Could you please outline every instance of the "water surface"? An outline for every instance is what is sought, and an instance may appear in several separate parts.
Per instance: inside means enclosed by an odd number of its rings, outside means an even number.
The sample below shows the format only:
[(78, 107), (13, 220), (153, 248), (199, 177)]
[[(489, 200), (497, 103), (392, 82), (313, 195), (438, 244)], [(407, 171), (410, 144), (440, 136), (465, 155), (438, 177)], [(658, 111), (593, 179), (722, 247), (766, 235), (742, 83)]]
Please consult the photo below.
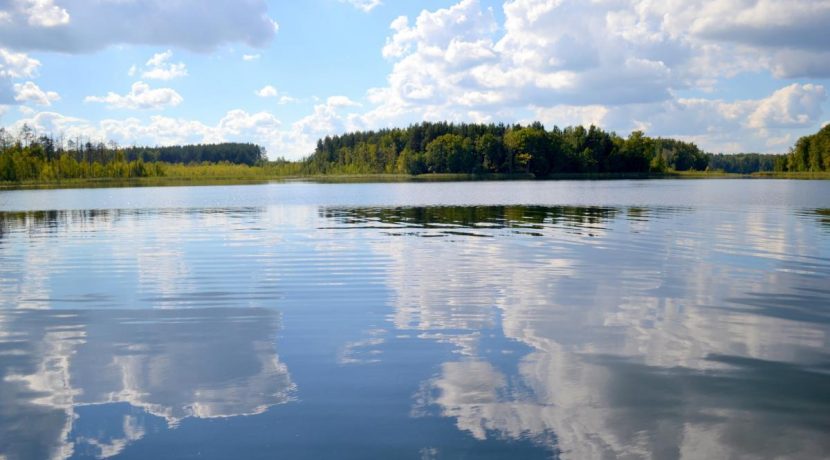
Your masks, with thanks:
[(830, 182), (729, 180), (508, 182), (368, 184), (281, 184), (244, 186), (0, 191), (0, 459), (73, 458), (653, 458), (825, 458), (830, 456), (830, 263)]

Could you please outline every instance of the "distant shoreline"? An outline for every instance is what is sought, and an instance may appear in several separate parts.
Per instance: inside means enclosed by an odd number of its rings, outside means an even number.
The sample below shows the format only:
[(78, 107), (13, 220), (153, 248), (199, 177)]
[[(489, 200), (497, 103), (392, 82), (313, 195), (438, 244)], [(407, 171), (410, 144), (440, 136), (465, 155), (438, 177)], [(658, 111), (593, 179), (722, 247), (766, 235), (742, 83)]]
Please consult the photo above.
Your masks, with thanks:
[(488, 181), (535, 180), (541, 181), (552, 180), (650, 180), (673, 179), (781, 179), (804, 180), (830, 180), (830, 172), (759, 172), (748, 174), (688, 171), (680, 172), (671, 171), (663, 173), (570, 173), (554, 174), (539, 179), (530, 174), (428, 174), (414, 175), (392, 174), (365, 174), (297, 175), (199, 176), (171, 176), (124, 179), (115, 178), (71, 179), (44, 181), (0, 182), (0, 190), (35, 189), (54, 189), (128, 187), (176, 186), (245, 185), (261, 184), (273, 182), (283, 182), (302, 181), (328, 183), (417, 182)]

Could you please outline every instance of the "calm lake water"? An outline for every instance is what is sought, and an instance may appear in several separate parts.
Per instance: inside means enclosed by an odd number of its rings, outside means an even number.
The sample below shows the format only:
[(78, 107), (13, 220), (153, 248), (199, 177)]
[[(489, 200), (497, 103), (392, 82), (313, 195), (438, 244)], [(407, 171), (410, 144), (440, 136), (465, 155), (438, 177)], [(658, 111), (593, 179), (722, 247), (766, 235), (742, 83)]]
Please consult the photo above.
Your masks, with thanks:
[(84, 458), (567, 458), (829, 458), (830, 447), (830, 181), (723, 180), (336, 184), (298, 183), (240, 186), (0, 191), (0, 459)]

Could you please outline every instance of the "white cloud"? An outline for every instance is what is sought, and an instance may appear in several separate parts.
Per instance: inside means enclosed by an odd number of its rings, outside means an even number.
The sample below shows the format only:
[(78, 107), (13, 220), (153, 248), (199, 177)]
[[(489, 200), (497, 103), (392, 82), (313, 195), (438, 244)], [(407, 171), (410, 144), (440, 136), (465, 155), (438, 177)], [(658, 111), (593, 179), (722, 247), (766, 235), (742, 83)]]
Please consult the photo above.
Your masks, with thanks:
[(689, 19), (691, 32), (695, 35), (710, 39), (734, 42), (747, 45), (761, 47), (826, 50), (828, 44), (826, 35), (827, 25), (830, 21), (830, 2), (819, 0), (761, 0), (749, 2), (736, 0), (709, 2), (698, 0), (676, 8)]
[(713, 92), (721, 80), (746, 72), (770, 72), (777, 76), (830, 76), (830, 55), (807, 37), (776, 47), (765, 37), (746, 33), (738, 39), (713, 38), (712, 21), (787, 29), (807, 23), (807, 34), (813, 34), (807, 15), (823, 17), (830, 6), (827, 2), (794, 0), (808, 12), (782, 12), (792, 3), (779, 0), (709, 2), (704, 0), (657, 2), (645, 1), (509, 0), (504, 3), (504, 22), (499, 24), (493, 12), (475, 0), (462, 0), (448, 8), (421, 12), (414, 21), (402, 16), (394, 20), (382, 54), (394, 64), (385, 87), (369, 89), (366, 97), (375, 106), (363, 114), (352, 114), (351, 123), (375, 128), (424, 120), (481, 121), (527, 121), (537, 118), (551, 124), (597, 124), (614, 130), (649, 129), (649, 134), (666, 135), (678, 132), (705, 145), (724, 148), (727, 134), (705, 110), (724, 110), (722, 118), (742, 134), (731, 133), (731, 148), (764, 148), (787, 135), (782, 129), (807, 129), (817, 123), (824, 95), (823, 89), (798, 85), (773, 96), (744, 101), (677, 99), (680, 91)]
[(357, 107), (361, 105), (345, 96), (332, 96), (327, 99), (327, 106), (335, 108), (342, 107)]
[(0, 104), (15, 104), (20, 102), (16, 100), (17, 93), (12, 83), (12, 79), (19, 78), (28, 78), (36, 76), (40, 61), (29, 57), (23, 53), (15, 53), (0, 47)]
[[(783, 150), (782, 144), (818, 125), (827, 96), (822, 85), (787, 82), (776, 92), (742, 100), (702, 98), (698, 95), (716, 91), (722, 80), (746, 72), (769, 73), (778, 78), (830, 76), (830, 52), (814, 18), (824, 18), (830, 6), (826, 1), (791, 0), (651, 1), (506, 0), (500, 16), (477, 0), (462, 0), (448, 7), (393, 20), (382, 54), (393, 65), (385, 85), (366, 92), (367, 108), (344, 96), (316, 99), (311, 113), (292, 124), (275, 128), (265, 115), (228, 111), (229, 119), (214, 126), (163, 117), (151, 121), (109, 121), (107, 127), (128, 127), (137, 133), (148, 127), (172, 133), (179, 122), (200, 139), (250, 134), (274, 151), (293, 157), (309, 154), (318, 137), (355, 129), (378, 128), (425, 120), (504, 122), (540, 120), (548, 124), (596, 124), (624, 134), (633, 129), (644, 128), (652, 135), (676, 136), (695, 141), (710, 150)], [(159, 108), (178, 105), (183, 98), (171, 88), (154, 89), (139, 81), (127, 95), (90, 96), (87, 100), (125, 108)], [(15, 94), (10, 78), (30, 78), (40, 64), (36, 60), (0, 49), (0, 76), (6, 76), (7, 84), (0, 77), (0, 103), (7, 103)], [(134, 67), (129, 74), (147, 79), (180, 76), (187, 73), (184, 63), (174, 63), (171, 50), (149, 58), (144, 68)], [(187, 31), (161, 33), (159, 42), (177, 44), (193, 49), (209, 49), (219, 43), (236, 40), (257, 42), (257, 38), (229, 38), (234, 34), (223, 29), (218, 35), (198, 45), (187, 41)], [(239, 9), (237, 19), (255, 22), (268, 17), (252, 0)], [(300, 102), (268, 85), (254, 92), (282, 104)], [(118, 37), (92, 48), (112, 43), (147, 43), (148, 37)], [(75, 7), (77, 0), (60, 3), (78, 20), (83, 22)], [(257, 119), (250, 129), (231, 129), (241, 119), (249, 121)], [(771, 39), (765, 28), (783, 33), (780, 43)], [(181, 18), (160, 18), (162, 30)], [(260, 54), (243, 54), (243, 61), (259, 60)], [(109, 14), (123, 7), (123, 1), (109, 5)], [(168, 139), (173, 135), (153, 135), (148, 129), (147, 138)], [(148, 0), (148, 11), (157, 6), (161, 0)], [(4, 28), (0, 33), (0, 43), (10, 39)], [(201, 22), (215, 21), (212, 10)], [(803, 24), (803, 37), (791, 34)], [(174, 13), (190, 0), (175, 3)], [(271, 35), (277, 27), (268, 19)], [(697, 94), (683, 99), (678, 94)]]
[(281, 154), (288, 158), (299, 158), (312, 153), (315, 147), (317, 140), (324, 136), (362, 129), (367, 127), (360, 115), (352, 112), (343, 113), (344, 109), (359, 107), (357, 103), (344, 96), (334, 96), (328, 98), (325, 103), (315, 105), (311, 114), (304, 117), (292, 124), (281, 136), (279, 150)]
[(769, 97), (759, 102), (757, 108), (748, 116), (748, 127), (760, 129), (802, 127), (808, 127), (817, 123), (822, 113), (821, 104), (828, 99), (824, 86), (809, 84), (802, 85), (793, 84), (775, 92)]
[(64, 25), (70, 23), (70, 16), (66, 9), (54, 4), (54, 0), (4, 0), (0, 2), (0, 23), (9, 23), (18, 22), (36, 28), (50, 28)]
[(534, 111), (534, 120), (541, 121), (547, 125), (570, 126), (605, 126), (606, 118), (610, 111), (608, 107), (600, 105), (574, 106), (564, 105), (559, 105), (551, 107), (537, 107)]
[(151, 89), (149, 85), (140, 81), (133, 84), (129, 93), (125, 95), (120, 95), (111, 91), (105, 96), (101, 97), (97, 96), (89, 96), (85, 98), (85, 102), (92, 102), (105, 103), (111, 108), (144, 109), (158, 109), (177, 106), (183, 101), (181, 95), (171, 88), (165, 88)]
[[(292, 104), (302, 102), (302, 100), (280, 92), (277, 88), (271, 85), (267, 85), (254, 92), (258, 97), (265, 98), (276, 98), (279, 105)], [(347, 99), (345, 101), (341, 100), (337, 97), (335, 97), (335, 104), (338, 101), (342, 102), (346, 105), (357, 106), (359, 105)]]
[(393, 94), (404, 101), (444, 101), (477, 105), (489, 103), (510, 104), (517, 106), (559, 104), (582, 105), (656, 102), (670, 99), (672, 92), (698, 86), (712, 79), (746, 70), (758, 70), (759, 66), (777, 67), (779, 73), (786, 72), (781, 62), (769, 63), (759, 60), (758, 50), (723, 46), (689, 35), (677, 34), (676, 29), (682, 26), (688, 28), (701, 17), (691, 14), (700, 9), (719, 19), (724, 12), (675, 2), (655, 4), (643, 0), (631, 3), (533, 0), (512, 0), (504, 4), (505, 20), (501, 35), (492, 13), (474, 0), (464, 0), (449, 8), (421, 13), (413, 26), (405, 17), (396, 19), (391, 26), (393, 33), (383, 50), (384, 56), (395, 59), (395, 67), (389, 78)]
[[(647, 128), (650, 134), (671, 136), (692, 141), (711, 151), (783, 151), (793, 140), (789, 130), (795, 127), (809, 127), (822, 121), (821, 104), (828, 98), (825, 90), (821, 85), (789, 85), (763, 98), (733, 101), (698, 99), (679, 99), (665, 102), (619, 106), (571, 106), (537, 107), (532, 113), (532, 119), (539, 119), (548, 125), (596, 124), (625, 133), (638, 128)], [(312, 113), (287, 126), (269, 112), (252, 113), (239, 109), (229, 111), (213, 125), (193, 120), (155, 115), (144, 121), (138, 118), (109, 119), (96, 123), (51, 112), (42, 112), (20, 121), (28, 123), (40, 132), (63, 133), (70, 137), (80, 136), (103, 140), (113, 139), (122, 144), (164, 145), (197, 142), (243, 141), (257, 143), (266, 147), (272, 157), (281, 156), (296, 159), (311, 154), (319, 137), (383, 125), (386, 116), (395, 116), (375, 110), (359, 112), (360, 104), (344, 96), (334, 96), (314, 106)], [(457, 119), (484, 122), (492, 121), (491, 113), (467, 111), (451, 114)], [(440, 114), (424, 113), (433, 119), (439, 119)], [(497, 122), (504, 118), (495, 112)]]
[(48, 106), (52, 103), (60, 99), (59, 93), (52, 91), (44, 91), (33, 82), (29, 81), (22, 84), (15, 84), (14, 87), (16, 101), (24, 103), (29, 102), (44, 106)]
[(254, 138), (263, 139), (276, 133), (282, 123), (272, 114), (265, 112), (260, 112), (252, 114), (240, 109), (230, 111), (219, 121), (214, 134), (222, 138), (249, 135)]
[(538, 119), (548, 126), (576, 124), (585, 125), (594, 124), (626, 134), (634, 129), (644, 129), (650, 134), (677, 138), (695, 142), (702, 148), (715, 152), (730, 152), (751, 151), (784, 153), (796, 137), (815, 130), (823, 116), (821, 107), (828, 99), (826, 89), (820, 85), (806, 84), (792, 84), (761, 98), (729, 101), (719, 99), (681, 98), (658, 103), (617, 106), (568, 106), (538, 107), (534, 110), (532, 119)]
[(70, 16), (66, 10), (54, 4), (53, 0), (23, 0), (16, 3), (22, 6), (22, 10), (28, 15), (27, 23), (36, 27), (53, 27), (67, 24), (70, 20)]
[(279, 93), (275, 87), (271, 85), (267, 85), (255, 92), (256, 95), (263, 98), (273, 97), (277, 97)]
[(105, 139), (101, 132), (95, 129), (85, 120), (79, 118), (67, 116), (54, 112), (38, 112), (30, 117), (17, 120), (10, 128), (14, 131), (18, 130), (25, 124), (29, 126), (39, 133), (60, 134), (65, 134), (67, 138), (72, 138), (78, 136), (99, 139)]
[[(167, 80), (183, 77), (189, 75), (186, 66), (183, 62), (174, 63), (169, 62), (173, 54), (171, 50), (155, 54), (145, 63), (145, 69), (142, 73), (142, 78), (150, 79)], [(134, 75), (135, 72), (131, 66), (131, 71)]]
[(250, 0), (229, 2), (225, 0), (178, 0), (173, 2), (165, 0), (124, 1), (120, 0), (93, 2), (86, 0), (61, 0), (59, 7), (51, 0), (0, 0), (0, 11), (8, 18), (0, 30), (0, 46), (21, 50), (41, 50), (73, 53), (94, 51), (116, 44), (130, 44), (180, 47), (197, 51), (210, 51), (224, 44), (239, 42), (252, 46), (263, 46), (277, 33), (278, 25), (268, 16), (268, 6), (265, 0)]
[(382, 5), (382, 0), (340, 0), (341, 3), (347, 3), (364, 12), (369, 12), (375, 8)]
[(35, 76), (38, 68), (41, 64), (37, 59), (30, 58), (25, 54), (12, 52), (0, 47), (0, 78), (25, 78)]

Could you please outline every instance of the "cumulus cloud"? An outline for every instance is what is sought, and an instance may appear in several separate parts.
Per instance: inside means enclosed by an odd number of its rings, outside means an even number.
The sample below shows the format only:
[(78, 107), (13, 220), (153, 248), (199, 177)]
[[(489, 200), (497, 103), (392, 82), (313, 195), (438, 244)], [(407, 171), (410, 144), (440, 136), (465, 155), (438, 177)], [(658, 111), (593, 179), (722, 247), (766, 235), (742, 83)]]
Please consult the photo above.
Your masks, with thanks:
[(6, 49), (0, 48), (0, 78), (22, 78), (33, 77), (41, 63), (37, 60), (29, 57), (25, 54), (12, 52)]
[(270, 85), (267, 85), (255, 92), (256, 95), (263, 98), (273, 97), (277, 97), (279, 94), (278, 90), (274, 86)]
[(39, 133), (61, 134), (68, 134), (70, 138), (79, 135), (100, 139), (104, 139), (100, 132), (93, 129), (91, 124), (83, 119), (64, 115), (56, 112), (47, 111), (45, 112), (38, 112), (27, 118), (23, 118), (16, 121), (9, 127), (13, 131), (18, 131), (24, 124), (27, 125)]
[(540, 120), (548, 126), (575, 124), (585, 125), (594, 124), (619, 131), (624, 134), (636, 129), (642, 129), (651, 134), (678, 138), (695, 142), (703, 148), (713, 152), (767, 151), (780, 153), (786, 151), (797, 136), (815, 130), (822, 120), (823, 112), (821, 107), (828, 99), (826, 90), (822, 85), (806, 84), (792, 84), (779, 89), (764, 97), (731, 101), (719, 99), (679, 98), (655, 104), (637, 104), (621, 106), (570, 106), (536, 107), (531, 119)]
[(299, 158), (307, 155), (313, 152), (317, 140), (325, 136), (354, 130), (365, 129), (367, 125), (360, 115), (350, 110), (360, 105), (344, 96), (334, 96), (328, 98), (325, 103), (315, 104), (312, 113), (293, 123), (290, 127), (281, 137), (281, 150), (286, 157)]
[[(459, 0), (455, 5), (393, 20), (381, 53), (392, 65), (385, 85), (366, 91), (366, 106), (341, 95), (315, 101), (311, 114), (278, 129), (268, 116), (232, 111), (229, 119), (214, 126), (158, 116), (150, 122), (117, 120), (95, 125), (96, 129), (124, 134), (142, 132), (152, 139), (175, 137), (151, 132), (175, 132), (175, 123), (186, 127), (198, 139), (248, 135), (275, 151), (295, 158), (310, 153), (318, 137), (350, 130), (402, 125), (423, 120), (503, 122), (540, 120), (550, 125), (597, 124), (624, 134), (633, 129), (646, 129), (649, 134), (683, 137), (711, 150), (784, 150), (794, 135), (814, 129), (822, 120), (822, 107), (828, 98), (822, 85), (784, 82), (778, 91), (741, 100), (704, 98), (699, 96), (717, 88), (722, 79), (748, 72), (772, 74), (775, 78), (830, 77), (830, 53), (827, 35), (822, 33), (830, 4), (822, 0), (700, 0), (656, 2), (649, 1), (505, 0), (502, 15), (483, 5), (480, 0)], [(222, 20), (214, 18), (215, 10), (198, 14), (194, 22), (222, 24), (215, 36), (196, 44), (192, 25), (173, 32), (172, 27), (184, 23), (179, 10), (193, 1), (176, 2), (169, 18), (156, 18), (159, 36), (147, 38), (142, 32), (118, 33), (96, 45), (85, 44), (93, 32), (76, 32), (74, 23), (86, 21), (79, 0), (60, 2), (70, 17), (69, 23), (30, 35), (23, 48), (58, 49), (48, 40), (58, 29), (79, 41), (70, 51), (92, 49), (114, 43), (164, 43), (202, 50), (230, 41), (261, 44), (277, 30), (260, 1), (242, 1)], [(127, 95), (92, 96), (86, 100), (126, 108), (157, 108), (178, 105), (182, 97), (170, 88), (153, 89), (139, 81)], [(40, 63), (24, 55), (0, 49), (0, 105), (15, 95), (10, 78), (31, 78)], [(186, 74), (184, 63), (174, 64), (170, 50), (131, 70), (131, 75), (148, 78)], [(268, 85), (254, 92), (282, 104), (298, 101)], [(127, 2), (114, 2), (103, 7), (104, 17), (126, 8)], [(0, 27), (0, 44), (23, 39)], [(246, 20), (258, 26), (241, 35), (237, 26)], [(379, 1), (350, 1), (371, 11)], [(10, 17), (21, 13), (2, 6), (11, 2), (0, 0), (0, 9)], [(255, 124), (234, 131), (235, 119)], [(158, 7), (160, 0), (148, 0), (141, 11)], [(258, 60), (260, 54), (244, 54), (244, 61)], [(262, 20), (270, 28), (268, 33), (257, 32)], [(682, 98), (677, 94), (697, 94)]]
[(342, 3), (347, 3), (364, 12), (369, 12), (382, 4), (382, 0), (338, 0)]
[(223, 44), (240, 42), (253, 46), (263, 46), (274, 36), (278, 29), (277, 23), (268, 16), (267, 5), (264, 0), (242, 0), (230, 2), (223, 0), (180, 0), (173, 2), (162, 0), (90, 2), (86, 0), (62, 0), (59, 7), (51, 0), (6, 0), (0, 3), (0, 18), (7, 18), (0, 30), (0, 46), (18, 50), (38, 50), (74, 53), (98, 50), (117, 44), (131, 44), (176, 46), (198, 51), (210, 51)]
[(25, 0), (17, 2), (28, 16), (27, 23), (36, 27), (53, 27), (69, 23), (70, 17), (66, 10), (54, 4), (53, 0)]
[(39, 61), (29, 57), (23, 53), (15, 53), (0, 47), (0, 104), (16, 104), (20, 102), (17, 98), (17, 92), (15, 87), (12, 83), (12, 79), (21, 78), (29, 78), (35, 76), (40, 65)]
[(345, 96), (333, 96), (328, 98), (326, 102), (326, 106), (335, 108), (342, 107), (358, 107), (361, 105)]
[(50, 106), (52, 102), (54, 102), (60, 99), (59, 93), (52, 91), (44, 91), (37, 85), (33, 82), (29, 81), (21, 84), (14, 84), (15, 100), (22, 103), (27, 103), (29, 102), (44, 106)]
[(5, 0), (0, 3), (0, 22), (11, 22), (14, 20), (18, 20), (34, 28), (48, 28), (66, 24), (70, 21), (70, 16), (66, 9), (59, 6), (55, 5), (53, 0)]
[(159, 109), (167, 107), (173, 107), (179, 105), (183, 100), (180, 94), (171, 88), (163, 88), (151, 89), (149, 85), (141, 81), (133, 84), (129, 93), (123, 96), (110, 91), (106, 96), (89, 96), (85, 98), (85, 102), (94, 102), (107, 104), (111, 108), (144, 109)]
[[(746, 101), (678, 100), (677, 93), (690, 90), (712, 91), (721, 80), (746, 72), (769, 72), (778, 77), (816, 77), (830, 75), (827, 35), (822, 28), (830, 4), (813, 0), (774, 0), (710, 2), (705, 0), (657, 2), (638, 0), (621, 2), (562, 0), (507, 0), (503, 6), (503, 22), (477, 0), (463, 0), (447, 8), (421, 12), (414, 20), (404, 16), (394, 19), (382, 53), (393, 65), (386, 87), (369, 89), (366, 96), (375, 107), (355, 118), (367, 126), (379, 127), (423, 120), (506, 121), (540, 119), (553, 124), (598, 124), (611, 129), (650, 129), (650, 134), (667, 135), (676, 130), (700, 140), (721, 130), (704, 110), (723, 109), (723, 119), (761, 141), (747, 139), (732, 147), (768, 145), (774, 130), (780, 130), (776, 139), (784, 139), (781, 129), (806, 128), (817, 122), (824, 89), (796, 84), (769, 97)], [(798, 30), (803, 26), (807, 36), (779, 41), (753, 33), (749, 29)], [(718, 36), (724, 23), (744, 32), (732, 37)], [(668, 113), (678, 118), (678, 123), (668, 123)], [(721, 139), (708, 144), (722, 147)]]
[[(154, 54), (145, 64), (145, 67), (141, 75), (145, 79), (169, 80), (181, 77), (187, 76), (188, 72), (185, 63), (181, 62), (176, 63), (170, 62), (173, 55), (172, 50)], [(137, 72), (135, 66), (131, 68), (131, 76)]]
[(249, 134), (253, 137), (260, 138), (271, 135), (281, 126), (281, 122), (273, 115), (267, 112), (260, 112), (251, 114), (241, 109), (236, 109), (228, 112), (219, 122), (217, 126), (218, 134), (222, 137)]
[(801, 127), (808, 127), (818, 122), (822, 113), (821, 104), (828, 98), (824, 86), (809, 84), (802, 85), (793, 84), (777, 91), (769, 97), (759, 102), (748, 118), (748, 126), (753, 128), (762, 129)]
[(830, 21), (830, 2), (818, 0), (758, 0), (749, 2), (741, 0), (685, 2), (679, 9), (691, 18), (690, 29), (693, 34), (706, 38), (722, 41), (730, 41), (752, 46), (764, 47), (825, 50), (830, 43), (827, 34), (827, 25)]

